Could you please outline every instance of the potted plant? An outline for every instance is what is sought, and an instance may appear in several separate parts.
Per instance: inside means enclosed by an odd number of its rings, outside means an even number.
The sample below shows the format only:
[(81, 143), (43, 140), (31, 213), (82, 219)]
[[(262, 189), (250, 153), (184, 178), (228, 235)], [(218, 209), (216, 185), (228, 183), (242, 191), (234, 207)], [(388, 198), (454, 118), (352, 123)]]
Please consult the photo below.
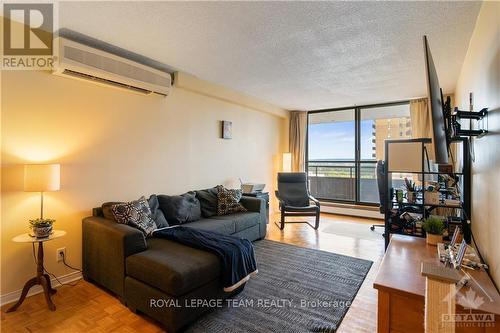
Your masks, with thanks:
[(427, 244), (436, 246), (440, 242), (442, 241), (442, 236), (444, 229), (444, 225), (443, 221), (439, 218), (434, 216), (430, 216), (423, 222), (422, 226), (426, 233), (426, 240)]
[(32, 228), (33, 233), (36, 238), (44, 238), (48, 237), (51, 233), (53, 224), (55, 221), (54, 219), (38, 218), (33, 220), (29, 220), (30, 226), (31, 230)]
[(415, 203), (416, 199), (416, 186), (415, 182), (412, 181), (407, 179), (408, 178), (404, 178), (406, 190), (407, 190), (407, 197), (408, 203)]

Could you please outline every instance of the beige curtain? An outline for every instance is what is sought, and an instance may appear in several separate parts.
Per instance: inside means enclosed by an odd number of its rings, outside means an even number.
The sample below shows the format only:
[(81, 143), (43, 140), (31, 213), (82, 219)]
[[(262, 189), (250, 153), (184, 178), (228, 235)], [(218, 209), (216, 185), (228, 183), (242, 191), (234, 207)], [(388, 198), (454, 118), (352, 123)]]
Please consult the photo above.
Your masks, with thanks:
[[(410, 103), (410, 114), (411, 120), (412, 138), (433, 138), (432, 125), (432, 117), (430, 113), (430, 108), (428, 108), (428, 101), (426, 97), (421, 99), (411, 100)], [(434, 160), (434, 148), (432, 144), (427, 146), (428, 149), (429, 159)]]
[(292, 171), (297, 172), (301, 172), (305, 171), (305, 147), (306, 143), (307, 123), (307, 112), (299, 111), (292, 111), (290, 114), (289, 139), (289, 149), (292, 156)]

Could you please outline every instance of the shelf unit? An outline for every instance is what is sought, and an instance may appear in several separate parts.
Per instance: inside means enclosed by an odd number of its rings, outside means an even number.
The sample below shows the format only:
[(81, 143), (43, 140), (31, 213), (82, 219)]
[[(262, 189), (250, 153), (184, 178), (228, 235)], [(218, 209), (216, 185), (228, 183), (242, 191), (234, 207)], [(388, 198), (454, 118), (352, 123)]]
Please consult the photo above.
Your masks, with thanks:
[[(385, 140), (386, 191), (385, 228), (385, 246), (388, 246), (391, 234), (411, 235), (417, 237), (425, 237), (425, 231), (417, 229), (415, 224), (403, 220), (399, 217), (406, 212), (418, 214), (425, 218), (438, 208), (448, 208), (453, 209), (454, 213), (447, 216), (451, 224), (461, 225), (466, 241), (470, 242), (470, 227), (468, 219), (470, 208), (470, 174), (468, 148), (468, 141), (461, 139), (456, 141), (462, 141), (463, 154), (461, 171), (452, 173), (426, 170), (426, 165), (428, 165), (427, 150), (426, 146), (432, 144), (432, 139), (409, 139), (405, 140)], [(397, 203), (396, 196), (394, 174), (403, 174), (413, 177), (417, 176), (421, 186), (417, 191), (418, 195), (414, 203), (410, 203), (405, 200)], [(440, 181), (446, 185), (439, 195), (440, 199), (439, 204), (426, 203), (426, 188), (430, 182)], [(458, 194), (460, 199), (458, 204), (445, 204), (442, 199), (446, 199), (450, 195), (448, 191), (449, 187), (445, 175), (449, 175), (453, 179), (457, 179)], [(399, 187), (404, 188), (401, 179)], [(451, 216), (455, 217), (452, 222)]]

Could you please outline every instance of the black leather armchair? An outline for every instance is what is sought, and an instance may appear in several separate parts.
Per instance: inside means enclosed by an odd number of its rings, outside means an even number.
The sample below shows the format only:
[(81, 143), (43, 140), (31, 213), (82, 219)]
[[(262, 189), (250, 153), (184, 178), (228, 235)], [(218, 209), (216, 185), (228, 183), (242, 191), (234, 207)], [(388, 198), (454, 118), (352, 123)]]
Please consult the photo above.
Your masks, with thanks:
[[(296, 173), (278, 173), (278, 189), (276, 192), (276, 196), (279, 201), (279, 206), (281, 214), (281, 220), (279, 225), (277, 224), (280, 229), (284, 228), (285, 223), (306, 223), (315, 229), (318, 229), (320, 216), (320, 202), (310, 195), (307, 184), (307, 177), (306, 173), (300, 172)], [(294, 221), (286, 222), (284, 218), (288, 216), (315, 216), (315, 226), (306, 221)]]

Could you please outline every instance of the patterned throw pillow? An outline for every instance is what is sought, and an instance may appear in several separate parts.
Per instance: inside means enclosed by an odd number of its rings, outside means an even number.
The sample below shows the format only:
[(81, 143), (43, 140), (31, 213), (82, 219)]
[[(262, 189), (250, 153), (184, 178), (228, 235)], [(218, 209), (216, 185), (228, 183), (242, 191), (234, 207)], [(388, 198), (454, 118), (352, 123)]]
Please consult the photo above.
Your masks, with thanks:
[(223, 185), (219, 185), (215, 188), (217, 188), (217, 215), (224, 215), (247, 211), (239, 202), (241, 198), (242, 194), (241, 190), (233, 189), (227, 189), (222, 186)]
[(112, 205), (111, 209), (115, 220), (119, 223), (130, 225), (140, 230), (148, 237), (157, 227), (155, 223), (148, 203), (144, 196), (139, 199), (134, 201)]

